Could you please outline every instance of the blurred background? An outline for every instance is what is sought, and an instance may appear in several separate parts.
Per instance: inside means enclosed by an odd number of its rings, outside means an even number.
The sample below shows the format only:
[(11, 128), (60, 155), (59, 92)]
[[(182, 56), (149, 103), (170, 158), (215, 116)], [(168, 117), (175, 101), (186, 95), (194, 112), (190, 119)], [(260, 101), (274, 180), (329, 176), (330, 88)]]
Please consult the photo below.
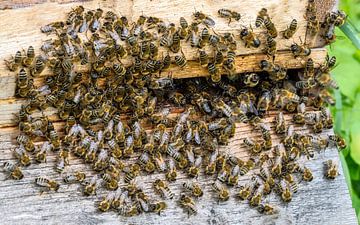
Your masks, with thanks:
[(339, 7), (342, 10), (348, 15), (348, 20), (354, 27), (353, 32), (343, 32), (339, 29), (336, 31), (337, 41), (328, 47), (331, 56), (336, 56), (337, 60), (337, 65), (332, 73), (340, 88), (333, 93), (336, 100), (336, 105), (332, 107), (332, 111), (335, 121), (335, 132), (340, 134), (346, 139), (348, 147), (340, 153), (343, 168), (343, 172), (346, 178), (352, 200), (353, 206), (355, 208), (359, 224), (360, 224), (360, 51), (346, 36), (352, 35), (360, 41), (360, 0), (340, 0)]

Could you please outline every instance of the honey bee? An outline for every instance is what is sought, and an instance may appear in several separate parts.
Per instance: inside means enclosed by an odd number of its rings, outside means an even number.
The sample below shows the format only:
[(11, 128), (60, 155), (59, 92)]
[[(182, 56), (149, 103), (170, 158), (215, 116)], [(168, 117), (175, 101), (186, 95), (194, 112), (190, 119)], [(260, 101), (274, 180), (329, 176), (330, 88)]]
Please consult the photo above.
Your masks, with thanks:
[(275, 129), (276, 133), (281, 134), (285, 133), (286, 131), (286, 126), (285, 119), (283, 113), (284, 112), (279, 112), (276, 117), (275, 120), (276, 126), (275, 124)]
[(15, 164), (7, 161), (3, 163), (3, 168), (5, 172), (9, 173), (9, 177), (15, 180), (19, 180), (23, 178), (24, 176), (20, 168), (20, 167)]
[(325, 169), (325, 177), (328, 179), (334, 179), (339, 175), (338, 168), (338, 164), (333, 160), (327, 160), (324, 164), (326, 168)]
[(154, 172), (156, 167), (155, 165), (148, 154), (146, 152), (142, 154), (141, 154), (139, 158), (139, 160), (142, 164), (143, 167), (146, 172), (150, 173)]
[(241, 19), (241, 15), (237, 12), (227, 9), (219, 9), (218, 11), (218, 15), (223, 18), (229, 19), (228, 25), (229, 24), (231, 23), (231, 19), (235, 19), (233, 20), (238, 21)]
[(10, 71), (16, 71), (19, 67), (22, 62), (22, 58), (23, 58), (20, 51), (18, 51), (14, 54), (16, 55), (10, 60), (4, 60), (5, 62), (5, 64)]
[(125, 140), (125, 144), (123, 152), (125, 154), (123, 155), (128, 157), (132, 155), (134, 151), (134, 137), (132, 135), (128, 135)]
[(313, 180), (313, 176), (312, 171), (308, 168), (304, 166), (305, 167), (299, 167), (299, 171), (301, 172), (302, 176), (302, 180), (309, 182)]
[(25, 150), (29, 152), (33, 152), (35, 150), (35, 146), (29, 136), (28, 136), (24, 134), (20, 134), (20, 135), (16, 137), (16, 139), (17, 143), (22, 144)]
[(29, 166), (31, 164), (31, 160), (29, 155), (26, 152), (25, 147), (21, 144), (20, 143), (19, 147), (15, 148), (14, 153), (15, 157), (19, 160), (20, 164), (24, 166)]
[(261, 44), (261, 42), (258, 38), (254, 33), (252, 30), (251, 26), (249, 31), (248, 27), (247, 29), (245, 26), (240, 32), (240, 39), (244, 41), (245, 43), (245, 47), (249, 48), (250, 47), (258, 48)]
[(166, 209), (167, 208), (167, 204), (163, 201), (158, 201), (160, 202), (151, 203), (149, 206), (149, 210), (150, 212), (154, 212), (160, 214), (160, 212)]
[(174, 195), (171, 191), (166, 182), (159, 179), (157, 179), (153, 184), (154, 189), (159, 193), (160, 193), (163, 198), (168, 199), (173, 199)]
[(102, 178), (105, 182), (105, 185), (107, 189), (112, 190), (116, 190), (118, 187), (118, 182), (117, 177), (114, 177), (114, 175), (109, 173), (109, 172), (102, 174)]
[(330, 72), (330, 70), (334, 68), (336, 65), (336, 58), (335, 56), (329, 57), (329, 55), (326, 56), (326, 61), (320, 68), (321, 72), (326, 73)]
[(35, 153), (35, 160), (40, 163), (42, 162), (46, 162), (46, 156), (47, 152), (49, 152), (52, 148), (51, 144), (47, 141), (45, 141), (42, 145), (40, 149), (40, 150)]
[(190, 166), (187, 171), (189, 176), (192, 177), (198, 177), (198, 176), (200, 172), (200, 167), (202, 162), (202, 158), (201, 156), (197, 156), (196, 159), (192, 150), (188, 150), (190, 151), (187, 151), (188, 161), (190, 162)]
[(195, 203), (195, 201), (190, 197), (184, 194), (181, 194), (180, 199), (180, 205), (187, 211), (188, 215), (193, 215), (197, 214), (197, 209)]
[(332, 79), (330, 73), (318, 73), (315, 77), (315, 79), (321, 87), (325, 87), (335, 89), (339, 89), (339, 87), (335, 80)]
[(103, 199), (99, 204), (98, 207), (99, 210), (105, 212), (109, 210), (113, 200), (115, 196), (115, 193), (113, 192), (109, 192)]
[(293, 119), (294, 123), (299, 124), (305, 124), (305, 105), (306, 104), (302, 103), (297, 106), (297, 113), (293, 115)]
[(323, 128), (324, 127), (323, 122), (321, 118), (321, 114), (320, 113), (316, 113), (315, 116), (315, 122), (313, 126), (313, 129), (315, 133), (319, 133), (322, 132)]
[(241, 186), (239, 192), (238, 191), (237, 195), (241, 200), (245, 200), (249, 199), (251, 194), (252, 190), (250, 185), (245, 185), (247, 186)]
[(245, 162), (244, 165), (243, 164), (240, 168), (240, 175), (242, 175), (242, 176), (246, 174), (252, 169), (255, 167), (255, 159), (251, 158)]
[(194, 182), (184, 182), (183, 185), (184, 189), (185, 189), (191, 192), (194, 197), (199, 197), (203, 196), (203, 191), (199, 184), (198, 184)]
[(276, 42), (271, 36), (267, 36), (266, 41), (266, 45), (264, 49), (263, 48), (263, 52), (267, 54), (269, 56), (274, 56), (277, 50), (276, 47), (277, 43)]
[(169, 158), (168, 164), (168, 168), (169, 168), (165, 175), (166, 179), (170, 182), (172, 181), (176, 181), (177, 176), (177, 172), (175, 162), (172, 158), (170, 160)]
[(277, 187), (281, 196), (281, 198), (284, 202), (288, 202), (292, 200), (292, 194), (293, 194), (288, 186), (284, 180), (281, 180), (277, 185)]
[(124, 207), (125, 202), (128, 198), (128, 191), (122, 191), (120, 188), (115, 191), (115, 192), (113, 200), (111, 203), (111, 207), (115, 209), (120, 209)]
[(262, 150), (262, 143), (258, 142), (253, 140), (248, 137), (243, 140), (243, 141), (246, 146), (250, 148), (251, 153), (256, 155), (260, 153)]
[(249, 202), (250, 206), (255, 207), (260, 205), (262, 198), (263, 186), (259, 186), (256, 190), (254, 190), (250, 197), (250, 201)]
[(315, 0), (309, 0), (308, 3), (307, 7), (306, 8), (306, 13), (309, 14), (315, 14), (317, 9), (316, 8)]
[(273, 206), (269, 204), (260, 204), (257, 209), (258, 209), (259, 212), (266, 215), (270, 215), (278, 213), (278, 210)]
[(85, 183), (84, 191), (84, 195), (88, 196), (96, 194), (96, 191), (100, 186), (102, 182), (102, 180), (97, 178), (97, 176), (93, 176), (90, 181), (91, 182)]
[(64, 177), (64, 182), (68, 184), (74, 183), (78, 182), (81, 183), (85, 180), (86, 176), (86, 174), (80, 171), (77, 171), (72, 174), (69, 174)]
[(130, 184), (131, 182), (135, 180), (135, 179), (140, 173), (140, 166), (137, 164), (131, 164), (131, 165), (127, 167), (124, 169), (125, 175), (124, 179), (125, 183), (126, 183)]
[(57, 181), (48, 179), (49, 178), (42, 177), (39, 177), (35, 178), (35, 184), (41, 187), (47, 188), (47, 189), (51, 190), (58, 191), (58, 190), (60, 186)]
[(217, 193), (218, 197), (219, 200), (223, 201), (227, 201), (229, 199), (230, 195), (230, 193), (228, 189), (224, 186), (217, 180), (212, 184), (212, 186), (213, 190)]
[(61, 149), (57, 157), (57, 162), (55, 166), (55, 170), (60, 173), (62, 173), (65, 168), (66, 165), (69, 165), (68, 156), (69, 158), (69, 150), (67, 149)]
[(193, 13), (194, 19), (195, 17), (196, 22), (202, 22), (205, 26), (210, 27), (211, 27), (215, 26), (215, 21), (209, 16), (199, 11), (195, 11), (195, 13)]
[(313, 15), (309, 17), (308, 16), (307, 23), (307, 30), (311, 33), (309, 34), (313, 36), (317, 34), (320, 28), (320, 24), (316, 16), (317, 15)]
[(261, 114), (265, 114), (269, 108), (271, 100), (271, 92), (267, 91), (264, 91), (260, 97), (257, 104), (257, 111)]
[(311, 49), (304, 45), (305, 46), (301, 46), (295, 43), (290, 46), (290, 49), (294, 56), (296, 58), (300, 56), (309, 56), (311, 53)]
[(272, 38), (276, 38), (278, 34), (278, 33), (273, 22), (269, 19), (271, 18), (267, 18), (266, 20), (265, 18), (263, 25), (264, 23), (265, 28), (266, 28), (268, 33)]
[[(260, 177), (264, 182), (264, 187), (265, 185), (265, 184), (270, 186), (271, 188), (274, 187), (275, 183), (275, 180), (271, 174), (268, 168), (266, 167), (262, 167), (261, 166), (260, 171), (259, 175)], [(264, 194), (268, 194), (271, 192), (269, 191), (270, 192), (268, 192)]]
[(269, 17), (268, 12), (267, 14), (267, 10), (266, 8), (262, 8), (258, 13), (257, 17), (256, 18), (255, 25), (257, 28), (263, 26), (264, 24), (264, 20)]
[(297, 29), (297, 20), (295, 19), (293, 19), (288, 27), (283, 33), (284, 38), (288, 39), (292, 37), (296, 31)]
[(341, 150), (345, 149), (347, 147), (345, 139), (340, 136), (336, 134), (334, 135), (330, 135), (328, 136), (330, 141), (335, 143), (336, 146)]
[(211, 175), (215, 174), (216, 170), (216, 162), (218, 154), (217, 150), (216, 152), (215, 150), (211, 155), (209, 160), (209, 164), (208, 162), (205, 168), (205, 173), (209, 175)]

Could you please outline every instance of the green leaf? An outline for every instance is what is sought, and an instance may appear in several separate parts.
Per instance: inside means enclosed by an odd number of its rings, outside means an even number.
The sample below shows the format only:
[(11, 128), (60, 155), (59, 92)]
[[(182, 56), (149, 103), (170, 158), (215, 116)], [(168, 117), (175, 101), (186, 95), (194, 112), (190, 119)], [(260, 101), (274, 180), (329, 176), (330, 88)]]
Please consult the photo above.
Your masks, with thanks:
[(352, 158), (358, 164), (360, 164), (360, 123), (356, 123), (352, 125), (350, 132), (351, 141), (350, 146), (350, 154)]
[(354, 54), (353, 52), (353, 58), (359, 62), (360, 64), (360, 50), (356, 50)]

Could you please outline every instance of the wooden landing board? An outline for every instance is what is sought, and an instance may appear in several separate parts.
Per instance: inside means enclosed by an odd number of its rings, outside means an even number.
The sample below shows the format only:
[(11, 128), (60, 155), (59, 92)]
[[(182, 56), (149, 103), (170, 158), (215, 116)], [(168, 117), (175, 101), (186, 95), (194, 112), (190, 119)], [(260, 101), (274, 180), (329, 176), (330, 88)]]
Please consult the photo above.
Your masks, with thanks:
[[(0, 209), (3, 213), (3, 224), (22, 224), (25, 220), (27, 224), (77, 224), (81, 223), (88, 224), (115, 224), (120, 222), (128, 224), (204, 224), (219, 225), (234, 224), (344, 224), (349, 225), (357, 223), (354, 211), (351, 205), (347, 187), (342, 173), (333, 181), (326, 180), (323, 176), (323, 162), (328, 159), (338, 159), (337, 149), (329, 149), (324, 152), (316, 155), (314, 159), (305, 163), (314, 173), (314, 179), (311, 183), (302, 182), (297, 193), (293, 196), (293, 200), (287, 204), (282, 203), (277, 196), (271, 195), (265, 200), (270, 203), (276, 204), (279, 211), (277, 215), (264, 216), (259, 214), (255, 209), (251, 209), (246, 202), (242, 202), (235, 198), (236, 188), (230, 188), (232, 196), (228, 202), (220, 203), (214, 198), (214, 194), (209, 187), (214, 178), (201, 175), (197, 181), (204, 187), (205, 195), (197, 201), (198, 215), (189, 217), (178, 206), (176, 200), (167, 201), (169, 208), (159, 216), (155, 214), (146, 214), (131, 218), (119, 217), (115, 212), (101, 213), (96, 210), (98, 198), (104, 195), (104, 190), (100, 189), (97, 197), (84, 197), (81, 192), (81, 188), (77, 185), (63, 185), (57, 193), (45, 193), (39, 196), (39, 190), (33, 183), (35, 177), (42, 175), (62, 181), (58, 174), (52, 169), (56, 159), (54, 153), (49, 153), (47, 164), (33, 164), (24, 169), (25, 178), (21, 181), (5, 180), (5, 175), (0, 172)], [(244, 137), (259, 138), (259, 132), (253, 132), (252, 127), (242, 124), (237, 124), (235, 136), (227, 147), (223, 147), (220, 151), (228, 151), (243, 159), (248, 158), (247, 149), (241, 144)], [(13, 128), (2, 128), (0, 132), (0, 163), (6, 160), (14, 160), (11, 151), (15, 146), (13, 141), (18, 132)], [(153, 196), (152, 181), (164, 175), (162, 174), (140, 176), (141, 184), (146, 193)], [(93, 174), (92, 170), (85, 166), (81, 160), (71, 156), (70, 161), (70, 166), (66, 168), (67, 172), (78, 170), (85, 170), (88, 176)], [(182, 182), (189, 180), (182, 173), (176, 182), (170, 184), (170, 189), (176, 194), (174, 199), (178, 199)], [(242, 176), (239, 184), (245, 184), (250, 180), (250, 175)], [(269, 125), (273, 124), (273, 114), (265, 120)], [(279, 139), (272, 133), (274, 144), (278, 143)], [(306, 132), (306, 128), (296, 127), (297, 131)], [(330, 129), (322, 134), (330, 134)], [(285, 116), (289, 122), (290, 116)], [(60, 126), (55, 126), (57, 130)]]

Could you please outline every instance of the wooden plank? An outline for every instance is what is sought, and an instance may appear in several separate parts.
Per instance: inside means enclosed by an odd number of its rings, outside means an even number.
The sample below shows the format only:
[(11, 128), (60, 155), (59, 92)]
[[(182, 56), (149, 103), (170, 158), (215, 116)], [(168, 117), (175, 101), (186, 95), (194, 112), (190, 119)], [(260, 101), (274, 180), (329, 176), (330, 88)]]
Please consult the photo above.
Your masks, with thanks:
[[(193, 61), (189, 61), (187, 65), (181, 69), (173, 64), (169, 69), (163, 71), (159, 76), (164, 77), (170, 76), (175, 79), (183, 78), (198, 77), (204, 77), (209, 75), (207, 68), (201, 67), (198, 62)], [(250, 54), (252, 55), (237, 56), (235, 62), (235, 73), (257, 72), (261, 70), (259, 66), (259, 62), (264, 59), (269, 60), (268, 56), (261, 54)], [(15, 85), (17, 74), (13, 73), (7, 70), (2, 76), (0, 73), (0, 90), (4, 90), (0, 94), (0, 100), (5, 100), (11, 98), (15, 95), (16, 83)], [(297, 57), (299, 58), (294, 58), (291, 52), (280, 52), (276, 54), (274, 63), (276, 63), (286, 68), (290, 69), (303, 68), (306, 62), (307, 58)], [(310, 56), (313, 60), (316, 66), (323, 64), (327, 53), (326, 49), (313, 49)], [(35, 78), (35, 85), (38, 86), (43, 83), (43, 78), (51, 73), (47, 68), (39, 77)], [(84, 72), (88, 70), (86, 67), (77, 66), (76, 71), (80, 72)]]
[[(181, 183), (188, 180), (184, 174), (180, 174), (179, 180), (169, 186), (175, 194), (175, 200), (167, 201), (169, 208), (159, 216), (152, 214), (146, 214), (131, 218), (118, 217), (115, 212), (103, 213), (98, 213), (95, 208), (99, 198), (106, 193), (103, 189), (98, 192), (98, 196), (84, 197), (78, 185), (63, 185), (57, 193), (47, 193), (40, 195), (37, 188), (33, 184), (34, 177), (44, 175), (56, 179), (61, 182), (58, 174), (54, 172), (53, 167), (55, 160), (55, 153), (50, 153), (46, 164), (33, 164), (24, 169), (25, 178), (21, 181), (5, 180), (4, 174), (0, 173), (0, 201), (4, 204), (0, 204), (0, 210), (3, 210), (5, 219), (4, 223), (19, 224), (24, 220), (29, 224), (44, 224), (44, 219), (47, 224), (60, 223), (75, 224), (79, 222), (109, 224), (118, 221), (135, 224), (140, 224), (144, 221), (148, 224), (266, 224), (321, 224), (357, 224), (354, 211), (351, 207), (347, 188), (342, 174), (333, 181), (329, 181), (323, 178), (323, 162), (328, 159), (334, 159), (338, 157), (337, 149), (329, 149), (323, 153), (317, 154), (314, 160), (306, 162), (306, 166), (312, 169), (314, 174), (314, 180), (309, 183), (302, 182), (299, 186), (299, 192), (293, 196), (292, 202), (286, 204), (280, 203), (279, 198), (272, 195), (265, 201), (277, 205), (280, 214), (269, 216), (264, 216), (257, 213), (255, 209), (250, 209), (246, 202), (241, 202), (235, 198), (236, 188), (231, 189), (232, 193), (230, 200), (225, 203), (217, 203), (209, 186), (213, 178), (200, 175), (197, 181), (204, 187), (205, 194), (201, 199), (197, 200), (198, 214), (189, 218), (178, 206), (176, 202), (181, 191)], [(248, 125), (238, 124), (236, 136), (227, 147), (223, 147), (220, 151), (228, 151), (242, 158), (247, 158), (248, 152), (241, 143), (244, 136), (258, 136)], [(0, 150), (1, 157), (0, 162), (13, 159), (10, 149), (14, 148), (14, 133), (13, 129), (0, 129), (0, 139), (1, 143)], [(146, 193), (153, 197), (151, 183), (154, 179), (164, 176), (161, 174), (141, 176), (141, 185)], [(83, 170), (89, 175), (94, 174), (88, 167), (84, 166), (81, 160), (71, 157), (69, 166), (66, 171)], [(250, 176), (242, 176), (240, 183), (242, 185), (249, 181)], [(272, 133), (275, 144), (279, 141)], [(305, 128), (297, 127), (297, 129), (306, 132)], [(322, 134), (330, 134), (330, 129)], [(266, 121), (270, 122), (274, 119), (272, 117)], [(34, 211), (40, 212), (34, 215)]]

